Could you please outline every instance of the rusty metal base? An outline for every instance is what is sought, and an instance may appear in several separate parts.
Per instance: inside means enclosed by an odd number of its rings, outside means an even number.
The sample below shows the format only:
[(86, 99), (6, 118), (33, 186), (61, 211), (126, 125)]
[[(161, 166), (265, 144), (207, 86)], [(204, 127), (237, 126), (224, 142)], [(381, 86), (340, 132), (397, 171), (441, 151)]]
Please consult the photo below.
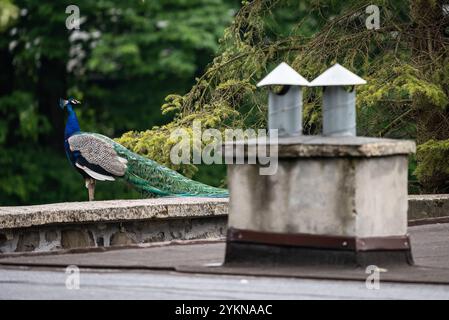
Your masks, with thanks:
[(386, 265), (413, 265), (410, 240), (408, 236), (398, 237), (361, 238), (296, 234), (282, 234), (234, 229), (228, 229), (225, 260), (225, 264), (237, 264), (252, 265), (257, 264), (274, 265), (296, 265), (309, 266), (314, 265), (351, 266)]

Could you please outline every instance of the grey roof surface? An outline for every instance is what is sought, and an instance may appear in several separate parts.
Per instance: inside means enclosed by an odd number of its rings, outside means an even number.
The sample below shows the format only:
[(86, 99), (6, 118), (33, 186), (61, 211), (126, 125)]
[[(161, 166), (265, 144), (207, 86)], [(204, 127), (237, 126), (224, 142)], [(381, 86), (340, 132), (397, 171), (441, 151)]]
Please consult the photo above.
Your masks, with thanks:
[[(268, 266), (258, 265), (246, 267), (237, 267), (219, 266), (223, 261), (225, 249), (225, 242), (184, 241), (180, 244), (153, 245), (139, 248), (130, 248), (118, 250), (109, 250), (102, 252), (86, 252), (66, 254), (48, 254), (44, 255), (30, 254), (0, 258), (0, 265), (62, 267), (69, 265), (76, 265), (80, 267), (106, 269), (128, 269), (173, 271), (191, 273), (241, 275), (287, 277), (323, 279), (366, 280), (366, 274), (364, 269), (343, 268), (332, 266), (295, 267), (287, 266)], [(449, 223), (409, 227), (412, 244), (412, 249), (416, 265), (412, 267), (408, 266), (388, 267), (387, 272), (382, 276), (385, 281), (396, 282), (449, 284)]]

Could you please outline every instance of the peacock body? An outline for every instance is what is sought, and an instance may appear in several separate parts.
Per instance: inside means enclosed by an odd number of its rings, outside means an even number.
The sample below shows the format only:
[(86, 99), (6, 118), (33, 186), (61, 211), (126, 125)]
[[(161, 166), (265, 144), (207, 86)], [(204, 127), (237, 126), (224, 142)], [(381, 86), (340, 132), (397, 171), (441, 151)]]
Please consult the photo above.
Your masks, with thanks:
[(73, 106), (79, 103), (76, 99), (60, 100), (60, 106), (68, 109), (68, 117), (65, 131), (64, 144), (67, 157), (76, 170), (85, 178), (86, 186), (89, 190), (89, 201), (94, 199), (95, 181), (107, 181), (124, 180), (147, 197), (165, 197), (169, 196), (194, 197), (228, 197), (228, 190), (214, 187), (190, 179), (152, 160), (132, 152), (112, 139), (100, 134), (81, 131)]

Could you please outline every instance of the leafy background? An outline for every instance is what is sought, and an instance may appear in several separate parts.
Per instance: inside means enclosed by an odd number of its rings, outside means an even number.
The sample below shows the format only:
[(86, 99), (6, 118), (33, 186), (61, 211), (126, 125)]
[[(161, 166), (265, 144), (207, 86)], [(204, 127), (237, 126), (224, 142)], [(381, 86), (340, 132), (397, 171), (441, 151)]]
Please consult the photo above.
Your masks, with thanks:
[[(77, 1), (83, 19), (80, 30), (66, 30), (66, 9), (70, 1), (0, 0), (0, 205), (13, 205), (86, 200), (86, 193), (81, 177), (69, 167), (62, 146), (64, 114), (56, 105), (57, 98), (71, 95), (83, 101), (78, 111), (83, 131), (98, 132), (115, 138), (127, 147), (196, 179), (214, 185), (225, 185), (225, 166), (173, 166), (168, 159), (169, 151), (174, 142), (169, 139), (171, 130), (178, 127), (190, 128), (193, 120), (201, 120), (204, 126), (223, 130), (230, 127), (262, 128), (266, 126), (266, 90), (256, 90), (254, 84), (281, 61), (287, 62), (309, 79), (314, 78), (335, 62), (339, 62), (368, 80), (368, 85), (359, 88), (358, 109), (358, 135), (416, 139), (420, 146), (416, 157), (410, 160), (410, 192), (447, 192), (449, 188), (449, 123), (448, 111), (449, 69), (447, 50), (449, 27), (446, 0), (303, 0), (258, 0), (248, 1), (214, 0), (181, 0)], [(315, 88), (305, 91), (304, 130), (306, 134), (319, 134), (321, 130), (321, 92)], [(140, 196), (125, 185), (114, 183), (99, 183), (97, 199), (133, 198)], [(365, 7), (375, 4), (381, 9), (381, 30), (367, 30)]]
[[(57, 106), (57, 98), (71, 95), (84, 102), (77, 110), (83, 131), (92, 131), (115, 137), (129, 130), (144, 130), (171, 120), (171, 115), (161, 115), (160, 108), (165, 96), (173, 92), (186, 93), (218, 51), (218, 41), (239, 7), (239, 2), (226, 0), (100, 1), (76, 0), (82, 19), (80, 30), (67, 30), (65, 23), (68, 16), (64, 10), (74, 1), (0, 0), (0, 205), (13, 205), (85, 200), (86, 192), (80, 175), (70, 168), (63, 150), (64, 113)], [(97, 199), (132, 198), (140, 196), (126, 185), (99, 183)], [(207, 181), (207, 174), (202, 176)]]

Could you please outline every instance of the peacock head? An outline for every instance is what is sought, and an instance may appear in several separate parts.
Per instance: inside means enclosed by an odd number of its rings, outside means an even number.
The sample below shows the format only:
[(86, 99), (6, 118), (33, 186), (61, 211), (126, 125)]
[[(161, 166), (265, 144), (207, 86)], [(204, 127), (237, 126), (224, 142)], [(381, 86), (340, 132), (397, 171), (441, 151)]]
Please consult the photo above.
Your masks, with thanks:
[(75, 105), (81, 104), (81, 102), (77, 100), (72, 97), (71, 97), (67, 99), (64, 99), (60, 98), (59, 101), (59, 106), (63, 109), (68, 106), (73, 107)]

